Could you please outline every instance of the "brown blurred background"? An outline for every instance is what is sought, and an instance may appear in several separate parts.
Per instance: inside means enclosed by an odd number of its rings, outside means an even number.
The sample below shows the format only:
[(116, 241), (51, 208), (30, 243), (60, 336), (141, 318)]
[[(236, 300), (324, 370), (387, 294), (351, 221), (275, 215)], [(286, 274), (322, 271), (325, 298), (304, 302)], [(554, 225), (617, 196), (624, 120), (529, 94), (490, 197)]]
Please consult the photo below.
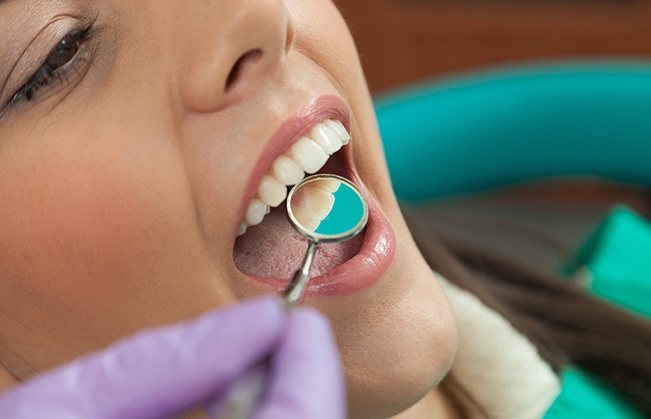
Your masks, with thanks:
[[(651, 58), (651, 0), (335, 0), (349, 24), (358, 46), (371, 91), (377, 93), (408, 83), (496, 65), (506, 65), (527, 60), (545, 60), (565, 58), (603, 58), (608, 57)], [(560, 181), (510, 188), (474, 197), (446, 200), (431, 205), (432, 219), (440, 220), (429, 227), (439, 234), (458, 243), (484, 244), (495, 253), (528, 266), (534, 266), (551, 274), (583, 239), (614, 202), (625, 203), (644, 215), (651, 217), (651, 199), (648, 191), (595, 181)]]
[(352, 29), (360, 52), (371, 90), (375, 93), (409, 82), (490, 65), (503, 64), (521, 60), (569, 57), (651, 57), (651, 0), (335, 0)]

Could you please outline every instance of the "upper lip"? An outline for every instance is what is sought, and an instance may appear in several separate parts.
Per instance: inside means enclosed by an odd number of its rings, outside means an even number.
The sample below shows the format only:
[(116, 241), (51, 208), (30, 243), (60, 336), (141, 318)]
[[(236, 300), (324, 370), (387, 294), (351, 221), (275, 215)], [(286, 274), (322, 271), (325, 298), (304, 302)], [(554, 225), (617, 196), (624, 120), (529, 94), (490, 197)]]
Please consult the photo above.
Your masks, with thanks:
[[(238, 213), (238, 226), (243, 218), (249, 204), (255, 195), (262, 178), (269, 170), (274, 160), (316, 125), (326, 119), (336, 119), (343, 123), (346, 129), (350, 132), (350, 112), (345, 102), (340, 97), (332, 95), (323, 95), (313, 100), (290, 117), (273, 133), (257, 160), (247, 184)], [(344, 147), (341, 152), (347, 153), (348, 147)]]

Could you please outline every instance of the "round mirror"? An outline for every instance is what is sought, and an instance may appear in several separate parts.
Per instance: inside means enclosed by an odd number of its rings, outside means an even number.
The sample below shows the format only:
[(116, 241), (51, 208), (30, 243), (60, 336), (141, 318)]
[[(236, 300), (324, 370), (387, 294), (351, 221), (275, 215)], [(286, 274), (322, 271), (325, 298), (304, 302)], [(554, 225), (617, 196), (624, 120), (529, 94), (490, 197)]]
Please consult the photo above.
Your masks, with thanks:
[(368, 205), (366, 200), (357, 188), (351, 182), (344, 178), (336, 175), (327, 174), (310, 176), (294, 187), (289, 194), (287, 200), (287, 212), (291, 223), (298, 231), (315, 243), (337, 242), (347, 240), (355, 236), (362, 231), (368, 220)]

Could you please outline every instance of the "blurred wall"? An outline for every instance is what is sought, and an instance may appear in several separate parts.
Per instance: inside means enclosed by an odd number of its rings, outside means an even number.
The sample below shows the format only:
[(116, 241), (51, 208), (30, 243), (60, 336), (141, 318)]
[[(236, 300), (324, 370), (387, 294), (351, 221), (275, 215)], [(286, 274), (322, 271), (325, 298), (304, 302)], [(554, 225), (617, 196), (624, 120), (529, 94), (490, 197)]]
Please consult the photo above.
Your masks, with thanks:
[(374, 93), (414, 81), (489, 65), (504, 64), (521, 60), (567, 57), (651, 57), (651, 0), (335, 0), (353, 31), (371, 89)]

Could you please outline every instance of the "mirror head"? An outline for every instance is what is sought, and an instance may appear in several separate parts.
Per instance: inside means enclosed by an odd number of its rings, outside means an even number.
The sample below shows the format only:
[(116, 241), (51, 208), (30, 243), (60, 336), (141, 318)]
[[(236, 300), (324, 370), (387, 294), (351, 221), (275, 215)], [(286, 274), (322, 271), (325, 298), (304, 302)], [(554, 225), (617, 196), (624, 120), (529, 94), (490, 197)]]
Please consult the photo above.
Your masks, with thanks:
[(356, 186), (346, 179), (340, 176), (328, 174), (320, 174), (308, 177), (294, 187), (289, 194), (287, 200), (287, 213), (291, 224), (302, 234), (315, 243), (329, 243), (345, 241), (354, 237), (362, 231), (367, 223), (369, 214), (368, 203)]

